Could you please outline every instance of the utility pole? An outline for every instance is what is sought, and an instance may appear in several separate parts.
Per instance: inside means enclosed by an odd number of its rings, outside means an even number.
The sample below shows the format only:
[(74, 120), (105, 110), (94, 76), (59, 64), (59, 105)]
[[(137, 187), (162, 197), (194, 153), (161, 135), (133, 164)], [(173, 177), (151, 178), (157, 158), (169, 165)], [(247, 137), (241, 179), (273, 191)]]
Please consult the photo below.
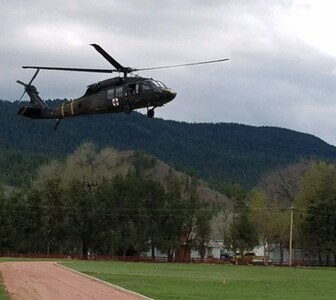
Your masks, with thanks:
[(293, 215), (294, 209), (293, 205), (291, 205), (290, 212), (290, 232), (289, 249), (289, 267), (291, 267), (292, 263), (292, 245), (293, 229)]

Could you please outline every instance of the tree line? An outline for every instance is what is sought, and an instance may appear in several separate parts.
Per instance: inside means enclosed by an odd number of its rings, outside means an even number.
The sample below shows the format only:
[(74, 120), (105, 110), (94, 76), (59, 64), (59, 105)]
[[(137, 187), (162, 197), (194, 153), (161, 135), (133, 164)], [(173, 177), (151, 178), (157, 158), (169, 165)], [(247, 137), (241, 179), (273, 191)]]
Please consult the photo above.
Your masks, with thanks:
[(171, 169), (161, 182), (149, 175), (156, 163), (155, 159), (138, 152), (130, 155), (122, 155), (116, 150), (109, 148), (98, 151), (93, 144), (88, 143), (83, 145), (63, 161), (51, 161), (40, 168), (36, 177), (31, 185), (8, 193), (0, 190), (0, 253), (24, 253), (81, 255), (85, 257), (89, 253), (103, 255), (126, 256), (137, 255), (150, 250), (152, 258), (155, 258), (155, 248), (167, 253), (170, 260), (180, 246), (181, 238), (192, 248), (204, 255), (205, 242), (210, 238), (210, 224), (215, 208), (202, 198), (198, 191), (199, 183), (197, 179), (177, 174)]
[(247, 192), (241, 189), (231, 187), (232, 197), (235, 203), (233, 213), (229, 214), (224, 223), (223, 231), (229, 248), (242, 253), (257, 246), (264, 246), (264, 254), (266, 262), (269, 255), (268, 251), (275, 246), (280, 246), (280, 263), (283, 262), (283, 250), (289, 248), (290, 224), (290, 214), (292, 209), (294, 213), (293, 240), (293, 248), (300, 249), (300, 257), (296, 257), (297, 260), (318, 260), (321, 265), (324, 261), (328, 266), (332, 261), (336, 266), (336, 164), (320, 161), (305, 161), (292, 165), (282, 169), (275, 170), (264, 177), (257, 187)]
[(170, 168), (166, 173), (156, 159), (140, 152), (119, 152), (112, 148), (97, 149), (92, 143), (86, 143), (62, 160), (51, 160), (40, 167), (31, 183), (11, 191), (0, 190), (0, 253), (8, 253), (71, 254), (84, 256), (88, 253), (96, 253), (100, 255), (137, 255), (149, 251), (154, 259), (156, 249), (166, 253), (170, 261), (183, 243), (186, 248), (197, 250), (203, 258), (207, 242), (218, 232), (217, 238), (223, 239), (225, 248), (243, 254), (257, 246), (263, 246), (265, 250), (264, 256), (266, 260), (272, 247), (279, 245), (283, 261), (283, 250), (289, 246), (290, 213), (292, 206), (294, 210), (293, 247), (302, 250), (302, 261), (315, 257), (327, 263), (335, 261), (336, 253), (336, 165), (330, 162), (318, 161), (305, 161), (283, 168), (279, 168), (265, 175), (255, 188), (247, 190), (238, 184), (218, 184), (213, 186), (233, 201), (232, 207), (212, 202), (200, 192), (201, 181), (194, 177), (185, 175)]

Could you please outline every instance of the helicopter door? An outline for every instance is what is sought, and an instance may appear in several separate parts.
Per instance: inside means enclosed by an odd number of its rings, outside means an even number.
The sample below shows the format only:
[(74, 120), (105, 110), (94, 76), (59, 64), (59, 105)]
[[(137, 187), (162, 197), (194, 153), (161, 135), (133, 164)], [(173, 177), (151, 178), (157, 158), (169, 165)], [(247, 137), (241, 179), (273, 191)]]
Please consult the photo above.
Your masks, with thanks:
[(119, 87), (117, 87), (115, 91), (115, 98), (122, 98), (123, 94), (123, 87), (121, 86)]
[[(119, 88), (115, 89), (113, 88), (108, 90), (107, 91), (107, 101), (109, 106), (111, 106), (116, 107), (120, 105), (120, 101), (121, 97), (117, 97), (116, 95), (122, 95), (122, 87), (120, 92)], [(119, 91), (116, 91), (117, 90)]]
[(130, 84), (128, 85), (128, 89), (129, 95), (137, 95), (139, 92), (139, 88), (138, 84), (137, 84), (133, 83), (135, 84)]
[(123, 88), (124, 87), (120, 86), (115, 88), (107, 90), (107, 99), (109, 103), (109, 105), (111, 105), (114, 107), (119, 107), (122, 101), (123, 97)]
[(126, 101), (127, 101), (129, 105), (133, 105), (136, 102), (137, 96), (139, 93), (139, 85), (135, 83), (133, 83), (128, 85), (126, 91), (125, 90)]

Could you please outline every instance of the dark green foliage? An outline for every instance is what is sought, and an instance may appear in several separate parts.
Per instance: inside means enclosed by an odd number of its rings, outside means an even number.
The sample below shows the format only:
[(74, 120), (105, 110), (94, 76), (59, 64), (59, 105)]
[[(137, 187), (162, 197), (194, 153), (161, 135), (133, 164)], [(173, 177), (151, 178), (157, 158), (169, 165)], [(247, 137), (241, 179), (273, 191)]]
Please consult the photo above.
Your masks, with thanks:
[[(165, 189), (163, 185), (158, 182), (146, 177), (140, 172), (133, 172), (129, 171), (125, 176), (117, 175), (110, 179), (105, 179), (101, 182), (92, 181), (87, 175), (66, 181), (61, 179), (62, 173), (50, 173), (42, 178), (38, 185), (38, 190), (31, 188), (23, 188), (6, 196), (0, 188), (0, 253), (42, 253), (46, 254), (61, 253), (85, 256), (89, 254), (128, 256), (137, 255), (152, 249), (152, 257), (155, 258), (154, 249), (159, 249), (171, 255), (180, 247), (180, 239), (186, 231), (195, 233), (195, 239), (202, 240), (204, 244), (209, 240), (210, 224), (212, 214), (207, 205), (201, 201), (196, 189), (198, 183), (193, 180), (187, 184), (179, 178), (171, 175), (169, 188)], [(191, 248), (194, 243), (188, 238)], [(49, 164), (49, 170), (53, 169)], [(93, 172), (88, 168), (89, 173)]]
[(54, 120), (31, 120), (17, 115), (18, 105), (0, 100), (0, 149), (14, 149), (21, 152), (52, 157), (62, 157), (72, 152), (81, 144), (86, 141), (92, 141), (100, 147), (107, 146), (112, 146), (120, 150), (131, 150), (138, 149), (153, 155), (166, 162), (183, 170), (195, 172), (203, 178), (227, 182), (238, 182), (248, 187), (255, 185), (264, 173), (277, 167), (286, 165), (304, 158), (324, 158), (332, 160), (336, 158), (336, 148), (311, 135), (300, 133), (282, 128), (258, 127), (224, 123), (214, 124), (200, 123), (194, 124), (156, 119), (150, 119), (137, 113), (133, 113), (129, 116), (122, 114), (109, 114), (105, 115), (81, 117), (63, 120), (58, 130), (53, 130)]
[(232, 216), (232, 221), (229, 229), (227, 235), (228, 244), (232, 250), (236, 253), (238, 250), (241, 255), (243, 255), (245, 251), (252, 249), (259, 244), (259, 239), (256, 228), (250, 220), (249, 215), (249, 207), (248, 196), (247, 192), (240, 186), (236, 184), (232, 185), (228, 185), (226, 189), (226, 194), (231, 196), (234, 203), (234, 210)]
[(305, 231), (304, 236), (299, 238), (305, 241), (305, 246), (310, 249), (318, 255), (320, 262), (324, 258), (328, 265), (331, 259), (334, 261), (334, 265), (336, 265), (336, 165), (321, 163), (317, 164), (311, 164), (310, 168), (307, 172), (303, 189), (304, 196), (306, 200), (306, 212), (302, 221)]
[(247, 250), (252, 249), (258, 245), (259, 243), (258, 237), (254, 227), (252, 225), (248, 218), (247, 212), (241, 212), (238, 216), (238, 214), (233, 217), (233, 222), (229, 238), (232, 246), (232, 249), (236, 250), (238, 249), (240, 254), (243, 254)]
[[(293, 259), (311, 262), (316, 261), (329, 265), (332, 261), (336, 266), (336, 164), (322, 161), (313, 161), (290, 166), (285, 169), (270, 173), (260, 186), (249, 193), (248, 201), (248, 207), (240, 211), (239, 218), (248, 213), (250, 228), (254, 228), (262, 245), (269, 247), (280, 246), (280, 263), (283, 263), (283, 248), (289, 248), (291, 211), (293, 214), (293, 249), (300, 249), (300, 255), (296, 254)], [(251, 229), (247, 226), (243, 231), (248, 233)]]
[(310, 247), (318, 254), (319, 258), (324, 257), (328, 266), (330, 260), (334, 261), (334, 265), (336, 265), (336, 200), (334, 195), (332, 199), (326, 199), (322, 201), (315, 204), (311, 204), (308, 209), (307, 214), (306, 222), (308, 237), (310, 240)]
[(63, 241), (62, 238), (66, 229), (63, 225), (65, 220), (65, 206), (64, 191), (60, 184), (60, 178), (51, 178), (47, 179), (46, 183), (43, 189), (39, 191), (41, 193), (40, 212), (41, 213), (40, 218), (43, 243), (45, 246), (45, 253), (49, 254), (53, 249), (53, 251), (62, 252)]
[(29, 154), (12, 150), (0, 150), (0, 182), (6, 183), (7, 185), (16, 186), (29, 186), (39, 166), (43, 163), (47, 162), (48, 159), (44, 155), (40, 154)]
[(213, 182), (209, 184), (212, 188), (222, 193), (232, 200), (235, 208), (239, 208), (245, 205), (247, 200), (248, 190), (244, 188), (244, 187), (237, 183), (227, 183)]
[(11, 253), (14, 248), (16, 253), (46, 252), (43, 234), (43, 226), (42, 211), (46, 212), (47, 210), (43, 205), (41, 201), (40, 193), (35, 190), (31, 190), (26, 196), (21, 192), (13, 192), (10, 197), (5, 197), (0, 194), (0, 233), (1, 237), (0, 242), (0, 249), (1, 253)]
[(154, 157), (151, 157), (140, 151), (135, 151), (134, 155), (133, 156), (133, 164), (136, 171), (138, 173), (142, 172), (146, 170), (151, 169), (155, 166), (156, 161)]

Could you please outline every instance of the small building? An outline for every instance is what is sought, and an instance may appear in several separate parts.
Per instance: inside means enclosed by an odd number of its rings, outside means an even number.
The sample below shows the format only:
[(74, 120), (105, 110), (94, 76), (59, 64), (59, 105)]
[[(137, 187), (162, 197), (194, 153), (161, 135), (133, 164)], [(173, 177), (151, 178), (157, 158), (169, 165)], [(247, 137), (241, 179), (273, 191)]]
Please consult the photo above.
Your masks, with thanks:
[[(298, 248), (294, 248), (292, 251), (292, 263), (297, 264), (301, 264), (314, 265), (321, 264), (325, 265), (329, 263), (332, 264), (334, 263), (334, 258), (331, 254), (329, 257), (325, 254), (321, 254), (320, 259), (318, 253), (312, 251), (306, 250), (308, 251), (304, 251)], [(276, 247), (271, 248), (269, 252), (269, 257), (272, 263), (277, 264), (281, 263), (288, 264), (289, 260), (289, 250), (286, 248), (278, 246), (274, 246)], [(282, 252), (282, 262), (281, 259), (281, 250)]]
[[(184, 261), (197, 260), (201, 259), (201, 255), (200, 255), (199, 251), (194, 250), (184, 244), (182, 244), (179, 249), (178, 249), (174, 255), (174, 259), (178, 261)], [(221, 241), (216, 241), (210, 240), (205, 246), (205, 254), (204, 258), (207, 259), (220, 259), (221, 250), (223, 246), (223, 242)], [(167, 254), (155, 248), (154, 252), (155, 256), (155, 258), (163, 260), (168, 258)], [(148, 257), (150, 258), (152, 254), (150, 250), (142, 254), (144, 257)]]

